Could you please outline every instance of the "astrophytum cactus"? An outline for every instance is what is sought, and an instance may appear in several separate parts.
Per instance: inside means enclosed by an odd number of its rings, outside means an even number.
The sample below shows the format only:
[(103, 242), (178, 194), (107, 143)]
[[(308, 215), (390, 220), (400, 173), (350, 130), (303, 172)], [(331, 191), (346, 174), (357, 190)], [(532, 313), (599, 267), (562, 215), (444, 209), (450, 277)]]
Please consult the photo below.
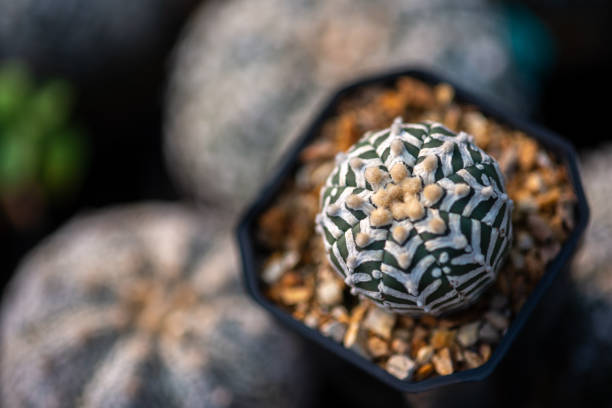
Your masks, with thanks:
[[(131, 407), (232, 408), (309, 407), (311, 391), (307, 361), (301, 348), (246, 298), (239, 285), (233, 245), (224, 237), (223, 218), (217, 213), (201, 213), (177, 204), (143, 203), (80, 216), (51, 236), (23, 260), (4, 295), (0, 312), (0, 407), (57, 408), (69, 407), (126, 408)], [(275, 353), (283, 358), (271, 358)]]
[(425, 313), (436, 315), (460, 309), (475, 301), (493, 281), (511, 242), (511, 212), (513, 204), (505, 192), (504, 181), (497, 162), (474, 144), (472, 136), (462, 132), (456, 134), (436, 122), (406, 124), (398, 117), (390, 128), (374, 133), (368, 133), (346, 153), (338, 154), (335, 167), (321, 191), (321, 212), (317, 217), (317, 229), (322, 236), (330, 262), (355, 295), (359, 294), (394, 312), (418, 315)]

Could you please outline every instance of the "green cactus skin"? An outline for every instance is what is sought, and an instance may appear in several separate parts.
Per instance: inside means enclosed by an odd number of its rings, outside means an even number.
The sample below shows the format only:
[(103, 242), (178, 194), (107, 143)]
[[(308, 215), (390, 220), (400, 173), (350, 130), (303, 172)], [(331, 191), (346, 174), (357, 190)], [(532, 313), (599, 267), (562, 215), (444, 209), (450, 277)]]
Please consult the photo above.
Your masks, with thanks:
[(367, 297), (379, 305), (393, 312), (414, 315), (430, 314), (437, 315), (461, 309), (474, 302), (494, 280), (512, 240), (511, 214), (513, 203), (506, 194), (503, 176), (496, 161), (475, 145), (471, 136), (463, 132), (456, 134), (439, 124), (430, 122), (407, 124), (397, 117), (390, 128), (367, 134), (346, 153), (337, 154), (335, 167), (321, 191), (321, 211), (317, 216), (317, 231), (322, 235), (330, 263), (351, 288), (351, 293)]

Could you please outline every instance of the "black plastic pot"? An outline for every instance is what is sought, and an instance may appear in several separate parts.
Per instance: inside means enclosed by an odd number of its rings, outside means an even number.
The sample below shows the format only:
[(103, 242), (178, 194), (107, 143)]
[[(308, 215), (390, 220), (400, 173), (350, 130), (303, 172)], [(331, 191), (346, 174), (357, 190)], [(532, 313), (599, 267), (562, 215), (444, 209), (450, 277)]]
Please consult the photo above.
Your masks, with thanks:
[[(552, 300), (549, 293), (552, 286), (562, 289), (563, 276), (588, 222), (589, 210), (577, 167), (577, 156), (571, 145), (556, 134), (499, 109), (490, 103), (466, 91), (448, 79), (416, 68), (382, 74), (359, 80), (341, 88), (332, 96), (302, 135), (294, 144), (271, 179), (242, 217), (236, 231), (241, 253), (244, 276), (247, 291), (258, 303), (287, 326), (399, 391), (410, 392), (420, 392), (456, 383), (484, 380), (492, 374), (530, 317), (536, 312), (545, 320), (551, 320), (550, 315), (545, 309), (560, 309), (559, 295), (555, 295)], [(339, 100), (362, 86), (375, 85), (392, 86), (397, 78), (402, 76), (410, 76), (431, 84), (446, 82), (455, 87), (455, 97), (458, 102), (475, 105), (484, 114), (511, 127), (522, 131), (542, 144), (566, 165), (577, 198), (575, 228), (564, 244), (559, 254), (550, 262), (544, 275), (525, 303), (487, 362), (478, 368), (457, 372), (451, 375), (435, 377), (418, 382), (400, 380), (379, 367), (292, 317), (265, 297), (262, 292), (263, 284), (258, 276), (264, 254), (258, 247), (255, 237), (256, 220), (274, 200), (288, 177), (292, 176), (299, 162), (298, 157), (300, 151), (317, 137), (325, 120), (334, 114)], [(530, 331), (542, 326), (530, 320)], [(546, 293), (546, 302), (540, 302)]]

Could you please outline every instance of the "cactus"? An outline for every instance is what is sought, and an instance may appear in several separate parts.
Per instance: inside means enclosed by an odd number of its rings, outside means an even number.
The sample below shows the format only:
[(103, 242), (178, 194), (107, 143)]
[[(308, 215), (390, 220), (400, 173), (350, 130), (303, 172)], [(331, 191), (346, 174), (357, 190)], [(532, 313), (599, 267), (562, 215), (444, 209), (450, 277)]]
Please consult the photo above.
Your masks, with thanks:
[(364, 296), (390, 311), (414, 315), (429, 314), (438, 315), (463, 308), (475, 301), (493, 281), (511, 242), (511, 212), (513, 204), (506, 193), (503, 176), (496, 161), (475, 145), (471, 136), (463, 132), (456, 134), (439, 124), (430, 122), (407, 124), (397, 117), (391, 127), (375, 133), (369, 132), (345, 153), (339, 153), (336, 158), (336, 165), (321, 191), (321, 211), (317, 216), (317, 231), (322, 235), (329, 261), (351, 289), (351, 294)]
[[(469, 8), (456, 6), (456, 0), (419, 1), (387, 0), (383, 2), (342, 0), (328, 1), (235, 0), (218, 2), (202, 2), (184, 31), (173, 60), (166, 101), (164, 148), (170, 174), (182, 189), (208, 206), (238, 212), (255, 194), (271, 173), (272, 165), (286, 153), (331, 88), (348, 80), (392, 67), (422, 64), (443, 72), (451, 64), (458, 80), (504, 106), (527, 110), (532, 98), (526, 97), (534, 87), (525, 85), (512, 67), (513, 51), (500, 31), (500, 12), (485, 0), (471, 0)], [(492, 54), (498, 56), (495, 65), (476, 63)], [(223, 100), (232, 109), (220, 109), (218, 100)], [(20, 5), (34, 0), (12, 0)]]
[[(94, 214), (79, 217), (54, 234), (25, 258), (4, 295), (0, 317), (0, 407), (250, 407), (309, 407), (311, 387), (308, 378), (308, 364), (300, 347), (246, 298), (239, 285), (234, 251), (218, 214), (202, 214), (180, 205), (157, 203), (147, 203), (99, 211)], [(275, 352), (283, 358), (270, 358)]]

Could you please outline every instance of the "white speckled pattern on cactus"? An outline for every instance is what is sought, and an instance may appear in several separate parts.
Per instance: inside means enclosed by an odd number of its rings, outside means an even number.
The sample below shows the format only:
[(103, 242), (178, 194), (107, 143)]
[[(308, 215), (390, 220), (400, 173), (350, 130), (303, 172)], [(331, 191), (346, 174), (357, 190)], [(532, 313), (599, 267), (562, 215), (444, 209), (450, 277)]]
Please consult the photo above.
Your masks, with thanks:
[(510, 246), (512, 230), (511, 219), (512, 202), (506, 194), (503, 177), (496, 161), (475, 145), (470, 135), (463, 133), (455, 134), (439, 123), (405, 124), (398, 117), (390, 128), (367, 134), (347, 152), (338, 155), (337, 164), (321, 192), (321, 212), (317, 217), (317, 230), (322, 234), (330, 262), (351, 288), (352, 293), (362, 295), (395, 312), (417, 315), (425, 313), (436, 315), (465, 307), (474, 301), (495, 279), (500, 265)]

